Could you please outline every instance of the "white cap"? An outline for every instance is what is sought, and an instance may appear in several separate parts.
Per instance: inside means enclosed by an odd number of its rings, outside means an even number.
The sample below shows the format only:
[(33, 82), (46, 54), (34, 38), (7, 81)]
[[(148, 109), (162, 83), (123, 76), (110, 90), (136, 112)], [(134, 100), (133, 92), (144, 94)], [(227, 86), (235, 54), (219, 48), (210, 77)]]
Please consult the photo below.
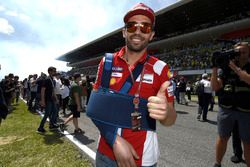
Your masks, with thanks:
[(206, 74), (205, 72), (203, 75), (202, 73), (202, 78), (207, 78), (208, 76), (207, 72)]

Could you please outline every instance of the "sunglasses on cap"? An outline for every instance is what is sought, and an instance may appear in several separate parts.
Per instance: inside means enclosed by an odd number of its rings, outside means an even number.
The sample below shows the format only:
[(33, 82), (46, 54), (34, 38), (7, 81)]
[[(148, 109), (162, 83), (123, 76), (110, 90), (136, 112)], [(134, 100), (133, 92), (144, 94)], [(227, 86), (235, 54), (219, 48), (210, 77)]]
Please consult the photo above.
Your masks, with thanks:
[(152, 30), (153, 28), (151, 23), (141, 22), (143, 23), (131, 22), (127, 22), (125, 26), (125, 27), (127, 31), (127, 32), (132, 33), (136, 32), (137, 28), (139, 27), (141, 32), (145, 34), (147, 34), (151, 32), (152, 32)]

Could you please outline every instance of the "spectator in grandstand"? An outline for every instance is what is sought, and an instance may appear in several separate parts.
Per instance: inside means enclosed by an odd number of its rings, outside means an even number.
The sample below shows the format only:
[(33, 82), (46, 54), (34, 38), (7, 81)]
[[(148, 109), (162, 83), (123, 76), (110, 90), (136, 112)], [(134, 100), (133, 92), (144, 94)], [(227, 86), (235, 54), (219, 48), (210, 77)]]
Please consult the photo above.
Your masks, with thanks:
[(250, 87), (250, 64), (249, 60), (250, 56), (250, 51), (249, 44), (245, 42), (240, 42), (235, 45), (235, 49), (239, 50), (240, 55), (233, 60), (230, 60), (229, 65), (222, 68), (222, 69), (218, 78), (218, 67), (222, 65), (218, 63), (217, 54), (214, 54), (212, 58), (212, 72), (211, 83), (213, 90), (218, 91), (219, 112), (218, 113), (218, 136), (216, 144), (216, 162), (214, 166), (217, 167), (221, 166), (221, 162), (226, 151), (227, 145), (228, 140), (233, 130), (236, 120), (238, 124), (239, 135), (243, 143), (244, 155), (246, 163), (248, 167), (250, 166), (250, 126), (249, 122), (250, 118), (250, 102), (249, 104), (250, 95), (249, 91)]
[(50, 118), (50, 122), (49, 129), (53, 129), (58, 128), (57, 121), (57, 110), (56, 106), (58, 102), (56, 95), (54, 91), (55, 86), (55, 82), (53, 79), (56, 73), (56, 68), (54, 67), (49, 67), (48, 69), (48, 73), (49, 75), (44, 81), (42, 85), (41, 92), (41, 99), (40, 103), (41, 107), (45, 107), (45, 112), (44, 117), (43, 117), (37, 130), (38, 133), (45, 133), (44, 125), (48, 117)]
[(73, 75), (74, 79), (73, 83), (71, 84), (69, 97), (69, 107), (71, 111), (72, 115), (69, 116), (63, 123), (59, 125), (61, 130), (63, 130), (65, 129), (65, 125), (72, 120), (75, 128), (74, 132), (75, 134), (80, 133), (82, 133), (82, 131), (79, 127), (78, 123), (78, 119), (80, 116), (80, 112), (82, 111), (81, 102), (82, 91), (80, 86), (79, 83), (81, 80), (81, 75), (80, 73), (76, 73)]
[[(153, 39), (154, 31), (155, 16), (153, 10), (142, 3), (139, 3), (129, 11), (124, 17), (125, 26), (123, 30), (123, 36), (127, 45), (117, 52), (113, 54), (113, 67), (109, 65), (110, 57), (106, 57), (100, 63), (96, 82), (87, 109), (87, 114), (91, 115), (99, 111), (94, 109), (96, 106), (102, 109), (95, 115), (101, 117), (100, 121), (92, 119), (99, 129), (101, 136), (96, 157), (96, 167), (111, 166), (156, 166), (159, 154), (157, 136), (155, 128), (141, 125), (140, 121), (145, 123), (152, 120), (152, 126), (156, 126), (155, 121), (157, 120), (162, 124), (166, 126), (174, 125), (176, 118), (176, 113), (173, 104), (174, 97), (173, 94), (173, 88), (170, 81), (170, 74), (168, 66), (163, 62), (154, 57), (147, 55), (147, 49), (148, 43)], [(103, 98), (97, 95), (103, 91), (101, 85), (114, 90), (124, 92), (124, 96), (121, 97), (117, 94), (113, 94), (118, 103), (112, 100), (106, 101), (107, 96)], [(147, 117), (142, 117), (139, 112), (148, 112)], [(113, 71), (111, 75), (106, 74), (107, 71)], [(128, 124), (127, 128), (123, 128), (122, 124)], [(119, 125), (115, 124), (116, 120), (120, 120)], [(95, 102), (95, 97), (102, 98)], [(138, 71), (137, 76), (131, 72)], [(122, 98), (126, 95), (126, 101)], [(105, 121), (107, 117), (110, 121)], [(125, 116), (121, 109), (125, 112)], [(132, 78), (126, 81), (127, 78)], [(96, 94), (97, 88), (99, 90)], [(114, 116), (112, 113), (116, 113)], [(148, 130), (152, 128), (154, 130)]]
[(207, 121), (207, 117), (208, 107), (211, 99), (212, 93), (210, 81), (208, 81), (208, 75), (209, 74), (206, 73), (202, 74), (202, 78), (200, 82), (199, 81), (199, 86), (204, 88), (199, 88), (202, 90), (199, 90), (199, 95), (197, 96), (200, 96), (198, 100), (199, 105), (198, 110), (198, 114), (197, 119), (200, 120), (202, 115), (202, 121)]
[(203, 69), (210, 68), (211, 56), (210, 56), (213, 51), (217, 50), (221, 47), (221, 43), (214, 43), (211, 41), (197, 45), (192, 45), (188, 47), (186, 46), (179, 47), (174, 49), (172, 49), (166, 53), (162, 54), (159, 58), (164, 60), (165, 62), (175, 69), (184, 69), (182, 70), (189, 69)]

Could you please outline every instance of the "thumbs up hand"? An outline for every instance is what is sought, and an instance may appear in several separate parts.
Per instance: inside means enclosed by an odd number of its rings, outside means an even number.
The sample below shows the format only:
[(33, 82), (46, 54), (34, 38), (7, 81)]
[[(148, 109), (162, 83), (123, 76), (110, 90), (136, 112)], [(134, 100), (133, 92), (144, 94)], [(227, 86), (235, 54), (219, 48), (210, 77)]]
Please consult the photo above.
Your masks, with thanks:
[(167, 126), (171, 125), (175, 122), (176, 118), (176, 113), (174, 109), (172, 101), (170, 104), (167, 100), (166, 95), (167, 88), (169, 87), (170, 83), (169, 81), (165, 81), (161, 86), (156, 96), (152, 96), (148, 98), (148, 103), (147, 105), (149, 113), (149, 116), (154, 119), (159, 120), (162, 124)]
[(167, 101), (166, 97), (165, 92), (167, 88), (170, 84), (170, 82), (169, 81), (165, 81), (161, 86), (156, 96), (152, 96), (148, 98), (148, 104), (147, 104), (150, 117), (157, 120), (164, 120), (167, 115)]

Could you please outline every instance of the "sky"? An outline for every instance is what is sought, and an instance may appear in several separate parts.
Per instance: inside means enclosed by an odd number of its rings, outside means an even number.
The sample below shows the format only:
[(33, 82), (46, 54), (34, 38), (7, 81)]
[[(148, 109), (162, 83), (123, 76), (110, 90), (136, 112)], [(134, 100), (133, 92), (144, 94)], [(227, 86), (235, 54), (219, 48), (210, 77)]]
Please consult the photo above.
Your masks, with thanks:
[(98, 0), (0, 0), (0, 63), (1, 67), (0, 74), (0, 79), (4, 78), (4, 76), (10, 73), (17, 75), (22, 79), (26, 78), (30, 74), (39, 74), (42, 72), (47, 73), (47, 68), (50, 66), (54, 66), (60, 71), (67, 71), (71, 68), (66, 66), (66, 62), (55, 60), (60, 56), (72, 50), (90, 42), (123, 26), (123, 17), (129, 9), (133, 7), (136, 3), (142, 2), (151, 7), (155, 12), (177, 2), (178, 0)]

